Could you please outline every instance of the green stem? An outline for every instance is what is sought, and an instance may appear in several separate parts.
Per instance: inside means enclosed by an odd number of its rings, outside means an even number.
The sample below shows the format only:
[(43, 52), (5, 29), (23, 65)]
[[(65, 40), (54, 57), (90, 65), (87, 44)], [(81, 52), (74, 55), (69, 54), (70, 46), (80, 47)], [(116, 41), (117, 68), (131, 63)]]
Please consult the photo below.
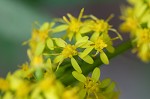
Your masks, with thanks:
[[(130, 40), (123, 42), (123, 43), (116, 47), (115, 52), (114, 53), (110, 53), (106, 52), (107, 55), (109, 59), (110, 59), (118, 55), (119, 55), (128, 50), (131, 48), (132, 48), (131, 41)], [(84, 75), (88, 75), (89, 73), (93, 71), (94, 68), (99, 66), (103, 64), (100, 60), (99, 57), (100, 56), (95, 57), (95, 60), (94, 64), (88, 64), (84, 62), (78, 64), (82, 64), (80, 65)], [(65, 73), (59, 78), (58, 79), (63, 83), (66, 85), (69, 85), (76, 81), (76, 79), (72, 76), (71, 72), (72, 74), (73, 69), (71, 68), (67, 68)]]

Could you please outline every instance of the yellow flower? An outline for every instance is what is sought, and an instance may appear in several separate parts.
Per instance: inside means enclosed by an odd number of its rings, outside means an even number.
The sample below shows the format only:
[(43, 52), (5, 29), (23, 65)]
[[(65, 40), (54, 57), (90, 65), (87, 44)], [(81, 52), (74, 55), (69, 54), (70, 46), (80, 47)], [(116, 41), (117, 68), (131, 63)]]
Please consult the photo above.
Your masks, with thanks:
[(3, 91), (7, 91), (9, 88), (9, 82), (6, 80), (2, 78), (0, 78), (0, 90)]
[(135, 35), (133, 31), (135, 31), (136, 28), (139, 27), (139, 24), (136, 18), (131, 17), (127, 17), (125, 20), (125, 22), (123, 22), (120, 26), (120, 30), (123, 32), (131, 32), (132, 33), (131, 36), (134, 35)]
[(81, 33), (80, 35), (79, 31), (82, 25), (81, 19), (84, 11), (84, 8), (82, 8), (78, 17), (79, 18), (76, 18), (70, 14), (68, 13), (67, 15), (69, 19), (69, 20), (64, 16), (63, 15), (63, 20), (67, 23), (68, 27), (67, 30), (67, 34), (66, 34), (68, 37), (70, 41), (71, 41), (74, 36), (75, 36), (76, 39), (79, 39), (81, 37)]
[(83, 72), (82, 71), (76, 60), (75, 61), (74, 56), (78, 56), (86, 62), (90, 64), (94, 63), (93, 62), (93, 59), (88, 55), (87, 55), (84, 57), (80, 57), (80, 53), (77, 49), (77, 48), (81, 48), (84, 47), (84, 43), (85, 45), (88, 41), (88, 37), (83, 37), (77, 41), (75, 45), (68, 44), (63, 40), (60, 38), (54, 38), (55, 42), (56, 42), (57, 46), (63, 48), (62, 52), (57, 56), (56, 57), (54, 60), (54, 63), (59, 63), (58, 66), (59, 68), (59, 66), (64, 60), (65, 59), (69, 58), (71, 59), (71, 63), (74, 69), (79, 72)]
[(147, 28), (143, 29), (137, 29), (136, 34), (135, 40), (134, 40), (137, 45), (137, 48), (136, 48), (138, 52), (138, 55), (143, 61), (148, 62), (150, 59), (150, 29), (145, 29)]
[[(93, 41), (94, 39), (99, 37), (100, 35), (105, 34), (106, 36), (106, 33), (109, 37), (108, 32), (108, 31), (112, 31), (112, 32), (116, 33), (119, 38), (122, 39), (121, 35), (114, 29), (113, 29), (111, 25), (108, 24), (108, 22), (113, 16), (112, 14), (109, 18), (108, 16), (108, 20), (107, 18), (106, 21), (102, 19), (98, 19), (98, 18), (92, 15), (83, 16), (86, 18), (92, 18), (90, 19), (85, 21), (84, 24), (84, 28), (85, 26), (88, 31), (92, 31), (92, 36), (91, 34), (90, 40)], [(87, 33), (86, 31), (85, 33)]]
[(108, 46), (110, 47), (107, 49), (109, 52), (109, 48), (112, 50), (114, 50), (114, 47), (113, 49), (112, 45), (109, 44), (109, 42), (110, 38), (104, 39), (104, 36), (100, 36), (100, 37), (94, 39), (94, 41), (89, 42), (89, 46), (82, 52), (81, 57), (84, 57), (90, 53), (93, 49), (96, 50), (96, 54), (94, 56), (98, 54), (99, 52), (100, 54), (100, 58), (104, 64), (109, 64), (109, 61), (106, 55), (103, 50), (105, 50), (103, 49), (108, 47)]
[(48, 33), (52, 33), (52, 27), (53, 27), (55, 23), (51, 22), (51, 23), (46, 22), (38, 29), (37, 30), (34, 26), (32, 33), (32, 36), (30, 40), (29, 39), (29, 44), (31, 52), (33, 55), (40, 55), (43, 51), (45, 47), (45, 44), (47, 44), (48, 48), (52, 50), (53, 50), (53, 43), (50, 37), (49, 36), (50, 34)]
[(96, 98), (97, 99), (98, 99), (97, 96), (97, 94), (96, 94), (99, 90), (99, 85), (100, 85), (99, 81), (100, 75), (100, 69), (96, 67), (93, 71), (91, 77), (86, 77), (81, 73), (79, 73), (75, 71), (72, 72), (72, 75), (79, 81), (83, 83), (84, 89), (81, 89), (80, 92), (82, 92), (82, 95), (79, 96), (85, 97), (85, 96), (87, 92), (87, 97), (91, 96), (90, 95), (90, 94), (94, 94)]
[(67, 90), (63, 93), (62, 98), (63, 99), (79, 99), (79, 98), (77, 94), (77, 89), (75, 88)]
[(39, 67), (43, 66), (44, 62), (43, 64), (43, 59), (42, 55), (38, 56), (34, 56), (31, 61), (31, 66), (35, 67)]

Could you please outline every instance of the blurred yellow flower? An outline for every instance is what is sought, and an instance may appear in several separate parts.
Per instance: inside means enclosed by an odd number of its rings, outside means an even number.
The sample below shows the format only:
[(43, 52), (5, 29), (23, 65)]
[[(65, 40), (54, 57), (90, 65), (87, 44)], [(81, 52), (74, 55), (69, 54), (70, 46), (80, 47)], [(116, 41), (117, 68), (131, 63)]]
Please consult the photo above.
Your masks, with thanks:
[(71, 42), (72, 39), (74, 35), (76, 39), (79, 39), (81, 37), (81, 33), (80, 35), (79, 31), (82, 25), (81, 19), (84, 11), (84, 8), (82, 8), (78, 17), (79, 18), (76, 18), (70, 14), (68, 12), (67, 16), (69, 17), (69, 21), (65, 16), (63, 16), (63, 20), (67, 23), (68, 27), (67, 30), (67, 34), (66, 34)]

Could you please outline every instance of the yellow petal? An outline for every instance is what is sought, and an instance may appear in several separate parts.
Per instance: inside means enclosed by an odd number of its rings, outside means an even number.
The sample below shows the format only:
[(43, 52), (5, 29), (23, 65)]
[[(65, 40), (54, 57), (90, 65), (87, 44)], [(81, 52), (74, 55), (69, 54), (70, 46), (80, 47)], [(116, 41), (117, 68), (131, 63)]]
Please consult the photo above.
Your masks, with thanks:
[(68, 19), (64, 16), (63, 15), (63, 19), (68, 25), (70, 23)]
[(103, 52), (100, 53), (100, 58), (103, 63), (105, 64), (109, 64), (109, 61), (107, 55)]
[(62, 39), (60, 38), (53, 38), (57, 46), (61, 47), (65, 47), (67, 43)]
[(80, 47), (81, 46), (87, 42), (89, 37), (87, 36), (85, 36), (77, 40), (76, 44), (74, 44), (78, 47)]
[(52, 39), (49, 38), (47, 41), (47, 46), (50, 50), (54, 50), (54, 45)]
[(36, 48), (35, 53), (37, 55), (43, 54), (42, 53), (45, 47), (45, 43), (43, 42), (39, 42)]
[(110, 45), (105, 48), (109, 51), (107, 52), (113, 53), (115, 50), (116, 49), (112, 46)]
[(90, 32), (92, 30), (87, 26), (83, 26), (85, 27), (81, 27), (79, 31), (79, 33), (83, 34), (86, 33)]
[(50, 57), (49, 59), (47, 59), (46, 65), (50, 70), (51, 72), (52, 70), (52, 65)]
[(78, 81), (85, 83), (86, 79), (86, 77), (82, 74), (76, 71), (73, 71), (72, 74)]
[(92, 75), (92, 79), (96, 82), (99, 80), (100, 76), (100, 69), (97, 67), (93, 70)]
[(86, 62), (90, 64), (93, 64), (94, 62), (94, 60), (92, 59), (93, 58), (88, 55), (84, 56), (86, 57), (81, 57), (79, 53), (79, 57)]
[(113, 92), (115, 88), (116, 84), (113, 82), (106, 88), (105, 92), (108, 93)]
[(73, 67), (77, 72), (82, 73), (82, 71), (79, 65), (76, 60), (72, 57), (71, 59), (71, 63)]
[(87, 48), (81, 53), (80, 57), (82, 58), (89, 54), (93, 49), (93, 47), (89, 47)]
[(84, 9), (85, 8), (82, 8), (79, 15), (78, 20), (79, 21), (80, 21), (83, 15)]
[(56, 32), (61, 32), (67, 29), (68, 27), (68, 25), (60, 25), (58, 26), (53, 29), (54, 34)]
[(111, 82), (110, 78), (105, 78), (107, 79), (102, 80), (100, 86), (100, 88), (104, 88), (108, 86)]
[(94, 32), (91, 37), (90, 40), (94, 42), (96, 39), (97, 41), (97, 37), (98, 38), (100, 33), (96, 32)]
[(71, 32), (67, 34), (67, 35), (69, 39), (69, 41), (71, 41), (74, 35), (74, 32)]
[(57, 55), (59, 56), (56, 56), (55, 60), (54, 58), (54, 63), (58, 63), (63, 60), (63, 56), (61, 55)]
[(47, 30), (51, 27), (50, 26), (48, 22), (46, 22), (41, 26), (40, 31)]
[(82, 38), (81, 34), (80, 33), (76, 33), (75, 37), (76, 35), (76, 40), (78, 40)]

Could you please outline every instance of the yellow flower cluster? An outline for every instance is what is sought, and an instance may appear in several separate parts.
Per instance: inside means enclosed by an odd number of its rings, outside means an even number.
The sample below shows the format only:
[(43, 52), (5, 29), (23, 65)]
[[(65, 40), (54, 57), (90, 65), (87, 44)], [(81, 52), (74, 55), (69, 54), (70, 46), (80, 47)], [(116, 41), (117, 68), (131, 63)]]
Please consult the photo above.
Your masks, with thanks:
[(81, 82), (80, 87), (81, 85), (80, 89), (81, 88), (79, 92), (79, 96), (82, 97), (86, 97), (88, 99), (117, 99), (119, 98), (119, 94), (116, 90), (115, 92), (115, 86), (117, 85), (108, 78), (105, 79), (101, 81), (99, 81), (100, 75), (100, 70), (99, 68), (95, 68), (92, 73), (91, 77), (86, 77), (82, 74), (75, 71), (72, 72), (72, 74), (77, 80)]
[[(27, 51), (28, 56), (30, 60), (22, 65), (21, 67), (12, 74), (8, 74), (7, 79), (0, 78), (0, 94), (0, 99), (59, 99), (89, 99), (93, 97), (97, 99), (118, 99), (118, 92), (115, 92), (114, 87), (115, 89), (115, 84), (108, 79), (100, 82), (99, 80), (100, 74), (100, 69), (96, 68), (93, 72), (91, 77), (86, 77), (83, 75), (81, 67), (83, 62), (89, 64), (93, 64), (95, 56), (99, 54), (101, 62), (105, 64), (109, 64), (109, 60), (105, 52), (114, 53), (113, 40), (118, 39), (122, 39), (118, 32), (108, 23), (112, 16), (110, 16), (107, 20), (99, 19), (92, 15), (83, 15), (84, 9), (81, 9), (80, 15), (76, 18), (70, 14), (67, 14), (67, 17), (63, 16), (64, 17), (53, 22), (45, 22), (42, 26), (34, 24), (32, 32), (32, 36), (29, 40), (24, 43), (29, 45), (29, 49)], [(63, 85), (63, 82), (60, 82), (57, 78), (57, 71), (62, 72), (59, 67), (70, 68), (75, 69), (72, 73), (73, 76), (82, 83), (83, 86), (77, 85), (72, 87), (68, 85), (67, 87)], [(111, 38), (109, 34), (109, 30), (117, 34), (115, 38)], [(61, 34), (59, 38), (57, 34), (63, 33), (65, 31), (65, 35)], [(144, 35), (143, 38), (144, 40)], [(65, 76), (65, 71), (64, 74)]]
[(133, 46), (134, 46), (133, 52), (137, 52), (138, 55), (141, 60), (145, 62), (149, 62), (150, 60), (150, 0), (139, 0), (137, 3), (137, 0), (128, 0), (128, 1), (130, 4), (131, 5), (122, 9), (122, 14), (121, 18), (125, 21), (121, 24), (120, 29), (124, 32), (129, 32), (133, 42)]

